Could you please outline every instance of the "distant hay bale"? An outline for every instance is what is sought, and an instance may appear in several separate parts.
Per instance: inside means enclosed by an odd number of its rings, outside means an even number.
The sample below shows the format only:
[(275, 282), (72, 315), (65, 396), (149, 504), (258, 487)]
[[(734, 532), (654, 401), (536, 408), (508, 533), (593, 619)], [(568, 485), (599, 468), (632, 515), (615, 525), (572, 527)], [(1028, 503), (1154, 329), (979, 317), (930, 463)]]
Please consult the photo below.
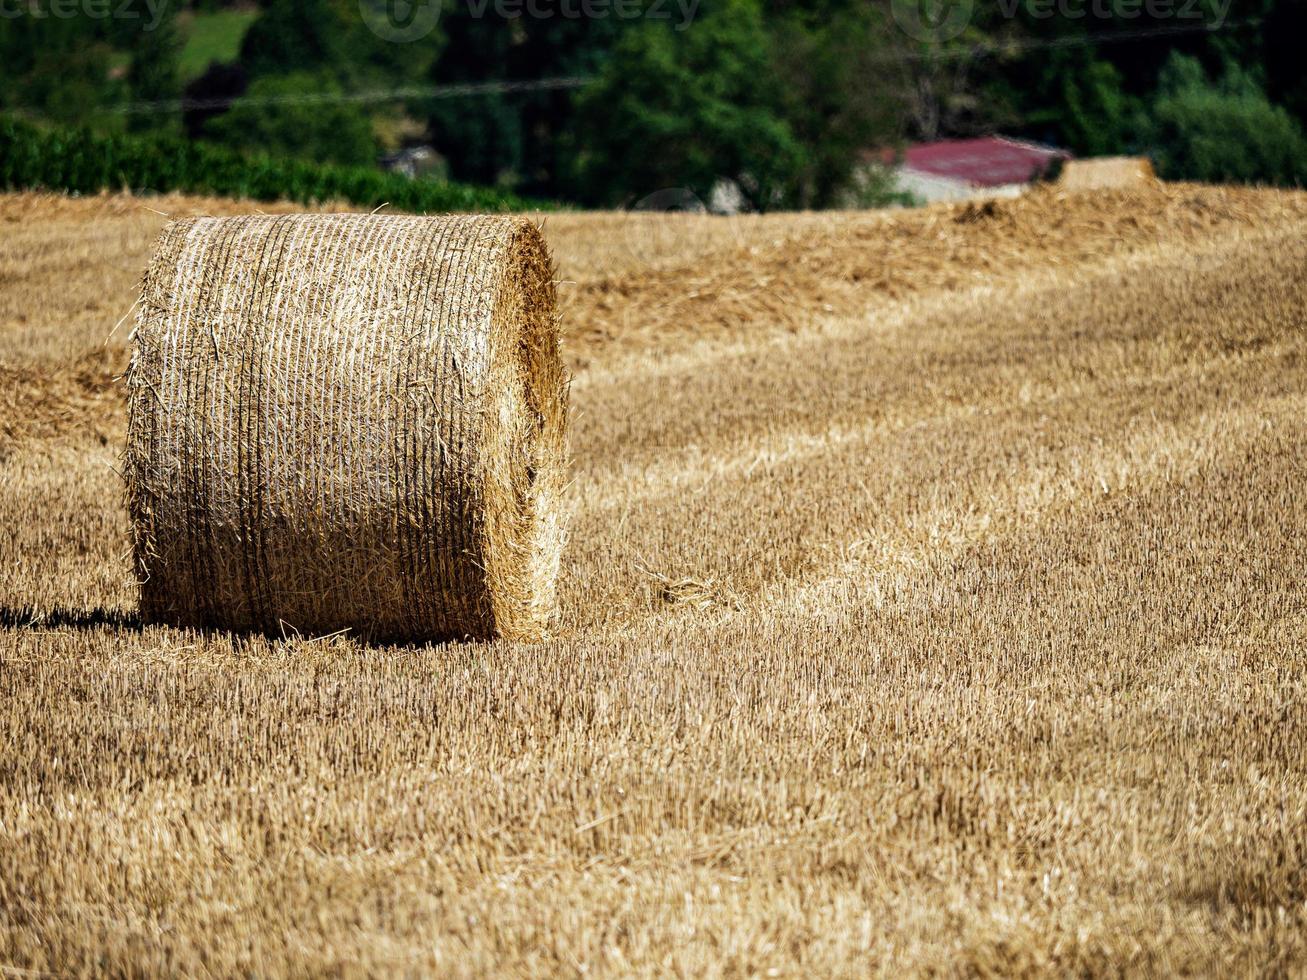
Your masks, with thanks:
[(145, 621), (317, 636), (347, 629), (370, 640), (411, 641), (465, 637), (539, 638), (552, 618), (563, 533), (561, 499), (565, 477), (565, 378), (559, 355), (552, 270), (546, 245), (535, 226), (520, 217), (260, 216), (179, 219), (165, 230), (145, 278), (129, 382), (129, 420), (125, 475)]
[(1067, 161), (1064, 165), (1058, 182), (1061, 187), (1068, 190), (1083, 190), (1132, 187), (1156, 181), (1155, 172), (1148, 157), (1101, 157)]

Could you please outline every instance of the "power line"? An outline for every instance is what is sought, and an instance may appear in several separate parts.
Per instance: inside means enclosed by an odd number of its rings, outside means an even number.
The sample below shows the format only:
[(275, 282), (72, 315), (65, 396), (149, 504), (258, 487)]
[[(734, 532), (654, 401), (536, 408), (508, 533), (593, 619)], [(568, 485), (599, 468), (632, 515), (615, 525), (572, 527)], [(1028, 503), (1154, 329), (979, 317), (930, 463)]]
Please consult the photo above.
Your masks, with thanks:
[(353, 104), (365, 104), (391, 101), (440, 99), (524, 92), (565, 90), (583, 87), (594, 79), (577, 77), (562, 77), (522, 81), (501, 81), (418, 87), (411, 87), (344, 93), (328, 92), (273, 96), (254, 96), (246, 95), (204, 99), (182, 99), (132, 102), (115, 107), (114, 111), (127, 114), (166, 113), (228, 108), (237, 101), (250, 106)]
[[(273, 96), (232, 96), (204, 99), (192, 98), (132, 102), (114, 107), (113, 111), (123, 114), (171, 113), (201, 110), (219, 110), (228, 108), (236, 102), (251, 106), (363, 104), (410, 100), (435, 100), (492, 95), (580, 89), (596, 80), (592, 77), (573, 76), (514, 81), (498, 81), (370, 90), (348, 93), (308, 93)], [(1069, 36), (1047, 39), (1019, 39), (970, 45), (939, 45), (939, 50), (898, 53), (872, 59), (876, 64), (898, 64), (925, 61), (945, 61), (987, 56), (1155, 39), (1164, 37), (1234, 30), (1258, 26), (1259, 19), (1219, 24), (1193, 24)]]
[(891, 55), (876, 60), (882, 63), (900, 63), (929, 60), (954, 60), (971, 57), (1025, 52), (1038, 50), (1068, 48), (1153, 39), (1162, 37), (1195, 34), (1208, 34), (1259, 26), (1261, 21), (1256, 19), (1218, 24), (1196, 24), (1068, 36), (1048, 39), (1015, 39), (1004, 42), (990, 42), (970, 45), (940, 46), (944, 50)]

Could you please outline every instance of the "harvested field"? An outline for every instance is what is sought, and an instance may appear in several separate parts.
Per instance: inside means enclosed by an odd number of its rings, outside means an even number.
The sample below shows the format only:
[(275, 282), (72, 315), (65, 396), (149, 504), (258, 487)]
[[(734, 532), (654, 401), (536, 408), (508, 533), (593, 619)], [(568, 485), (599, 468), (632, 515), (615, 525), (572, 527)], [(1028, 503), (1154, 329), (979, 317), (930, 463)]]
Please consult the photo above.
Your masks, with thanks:
[(572, 532), (561, 575), (562, 634), (548, 643), (367, 647), (346, 636), (283, 641), (139, 625), (118, 463), (124, 424), (125, 325), (161, 215), (241, 209), (207, 201), (0, 197), (0, 522), (0, 850), (0, 966), (59, 974), (388, 972), (739, 975), (958, 973), (1295, 973), (1307, 970), (1307, 601), (1307, 194), (1163, 185), (876, 214), (772, 216), (727, 221), (701, 216), (555, 215), (545, 225), (561, 267), (566, 353), (574, 373)]

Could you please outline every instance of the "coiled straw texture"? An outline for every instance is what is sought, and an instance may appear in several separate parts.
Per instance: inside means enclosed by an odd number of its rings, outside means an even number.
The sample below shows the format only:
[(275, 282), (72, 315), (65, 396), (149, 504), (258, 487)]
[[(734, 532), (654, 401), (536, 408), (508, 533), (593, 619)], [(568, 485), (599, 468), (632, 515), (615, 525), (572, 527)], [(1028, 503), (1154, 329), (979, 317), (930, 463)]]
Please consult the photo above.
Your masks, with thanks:
[(145, 621), (313, 636), (348, 630), (372, 641), (417, 641), (469, 637), (539, 638), (555, 616), (555, 578), (564, 534), (561, 499), (565, 475), (566, 389), (559, 353), (552, 268), (544, 241), (531, 222), (515, 217), (291, 215), (180, 219), (165, 230), (145, 278), (128, 381), (129, 421), (125, 476)]

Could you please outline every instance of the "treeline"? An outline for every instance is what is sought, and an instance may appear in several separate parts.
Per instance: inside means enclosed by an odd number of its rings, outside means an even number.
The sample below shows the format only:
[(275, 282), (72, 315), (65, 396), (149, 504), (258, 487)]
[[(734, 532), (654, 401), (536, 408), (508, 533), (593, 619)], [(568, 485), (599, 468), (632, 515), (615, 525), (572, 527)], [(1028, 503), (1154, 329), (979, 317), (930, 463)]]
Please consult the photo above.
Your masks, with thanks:
[(456, 211), (504, 211), (548, 207), (541, 202), (528, 201), (506, 192), (430, 180), (413, 180), (373, 168), (324, 165), (301, 160), (269, 158), (171, 136), (98, 135), (85, 129), (42, 128), (0, 116), (0, 190), (43, 188), (80, 193), (94, 193), (104, 189), (128, 189), (139, 192), (180, 192), (271, 201), (288, 200), (308, 204), (341, 200), (368, 208), (388, 204), (397, 210), (421, 213)]
[[(208, 67), (187, 75), (198, 38), (221, 48), (215, 24), (250, 7), (207, 0), (182, 6), (115, 0), (117, 11), (141, 3), (138, 19), (17, 17), (0, 33), (0, 108), (109, 135), (128, 133), (345, 167), (375, 168), (380, 154), (420, 143), (438, 151), (436, 176), (516, 193), (597, 205), (628, 205), (672, 187), (707, 201), (725, 181), (749, 208), (820, 207), (885, 201), (890, 193), (871, 151), (915, 141), (1001, 132), (1062, 146), (1080, 154), (1148, 154), (1166, 177), (1292, 184), (1307, 180), (1307, 73), (1297, 49), (1307, 32), (1307, 4), (1300, 0), (893, 0), (448, 0), (424, 23), (422, 0), (398, 23), (387, 0), (261, 0), (243, 32)], [(585, 80), (575, 88), (532, 87), (533, 80)], [(470, 88), (508, 81), (508, 90)]]

